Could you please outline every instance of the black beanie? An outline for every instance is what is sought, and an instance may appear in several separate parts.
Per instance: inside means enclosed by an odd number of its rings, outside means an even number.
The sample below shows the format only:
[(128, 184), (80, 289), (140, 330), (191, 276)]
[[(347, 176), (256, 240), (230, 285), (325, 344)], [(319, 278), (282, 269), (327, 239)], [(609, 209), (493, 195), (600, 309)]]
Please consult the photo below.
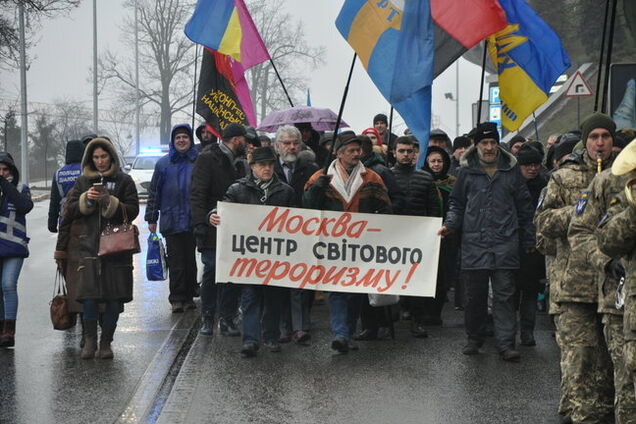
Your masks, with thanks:
[(543, 156), (536, 148), (524, 143), (520, 148), (516, 155), (517, 159), (519, 165), (525, 165), (538, 163), (542, 163)]
[(465, 136), (459, 136), (454, 139), (453, 144), (453, 152), (460, 148), (464, 147), (466, 148), (470, 147), (471, 143), (472, 143), (471, 139)]
[(473, 144), (478, 144), (482, 139), (491, 138), (495, 139), (498, 144), (500, 139), (496, 124), (492, 122), (485, 122), (479, 124), (472, 130), (470, 135), (475, 143)]
[(554, 145), (554, 151), (553, 158), (558, 161), (565, 155), (571, 154), (576, 144), (580, 141), (577, 135), (570, 133), (566, 133), (561, 136), (559, 142)]
[(607, 115), (599, 112), (595, 112), (587, 117), (585, 119), (581, 124), (581, 140), (585, 144), (587, 140), (589, 133), (595, 129), (600, 128), (605, 129), (609, 131), (613, 139), (615, 139), (616, 123)]
[(374, 116), (373, 122), (374, 126), (376, 122), (381, 121), (388, 125), (388, 119), (386, 115), (384, 114), (378, 114)]
[(517, 134), (517, 135), (514, 136), (509, 140), (508, 145), (511, 149), (513, 145), (519, 142), (524, 143), (526, 142), (526, 139), (522, 136)]

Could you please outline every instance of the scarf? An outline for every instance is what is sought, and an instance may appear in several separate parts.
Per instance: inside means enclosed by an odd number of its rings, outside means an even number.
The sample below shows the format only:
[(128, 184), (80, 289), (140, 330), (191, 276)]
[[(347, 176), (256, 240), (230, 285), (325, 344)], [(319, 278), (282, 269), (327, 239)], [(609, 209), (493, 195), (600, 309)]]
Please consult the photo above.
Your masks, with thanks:
[(344, 168), (338, 159), (333, 161), (328, 170), (328, 174), (333, 176), (331, 183), (332, 187), (340, 194), (347, 203), (349, 203), (357, 191), (363, 183), (362, 177), (361, 175), (367, 171), (361, 161), (354, 167), (350, 173)]
[(261, 180), (255, 177), (253, 178), (254, 182), (257, 186), (259, 188), (263, 191), (264, 195), (260, 198), (261, 203), (265, 204), (268, 198), (268, 194), (269, 188), (272, 183), (274, 179), (274, 178), (269, 179), (271, 180), (265, 181)]

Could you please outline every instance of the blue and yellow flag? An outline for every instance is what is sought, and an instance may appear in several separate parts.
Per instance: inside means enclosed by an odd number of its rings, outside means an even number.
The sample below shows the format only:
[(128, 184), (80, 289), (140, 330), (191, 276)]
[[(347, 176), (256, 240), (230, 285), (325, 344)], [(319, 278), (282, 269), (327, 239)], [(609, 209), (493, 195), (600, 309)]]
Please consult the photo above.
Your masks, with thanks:
[[(420, 143), (422, 153), (426, 151), (430, 128), (431, 106), (431, 88), (433, 76), (434, 31), (429, 0), (346, 0), (336, 20), (336, 26), (339, 31), (356, 52), (372, 80), (389, 103), (397, 110)], [(425, 155), (421, 154), (420, 159), (422, 166)]]
[(489, 37), (489, 53), (498, 70), (499, 85), (502, 104), (502, 125), (511, 131), (517, 130), (528, 116), (547, 100), (552, 86), (559, 76), (570, 67), (570, 60), (562, 45), (559, 37), (534, 11), (524, 0), (498, 0), (505, 12), (508, 23), (506, 28)]

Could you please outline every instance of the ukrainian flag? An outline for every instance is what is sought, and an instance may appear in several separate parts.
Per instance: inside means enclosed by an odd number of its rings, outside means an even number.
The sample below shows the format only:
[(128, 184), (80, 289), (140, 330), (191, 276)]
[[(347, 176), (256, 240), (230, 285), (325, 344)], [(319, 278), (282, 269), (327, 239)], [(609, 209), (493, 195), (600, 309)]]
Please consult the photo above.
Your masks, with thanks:
[(570, 67), (570, 60), (562, 45), (559, 37), (534, 11), (524, 0), (498, 0), (505, 12), (508, 23), (506, 28), (489, 37), (489, 52), (492, 60), (498, 70), (500, 96), (502, 103), (502, 125), (511, 131), (517, 130), (528, 116), (547, 100), (552, 86), (559, 76)]
[(212, 50), (231, 57), (242, 64), (245, 70), (270, 58), (269, 54), (258, 32), (243, 0), (198, 0), (194, 13), (186, 25), (184, 31), (187, 37), (194, 42), (205, 46)]
[[(382, 94), (402, 117), (420, 143), (423, 153), (427, 147), (430, 126), (431, 108), (431, 88), (433, 76), (434, 31), (429, 0), (346, 0), (336, 20), (336, 26), (339, 31), (356, 52), (372, 80)], [(420, 155), (422, 165), (425, 155)]]

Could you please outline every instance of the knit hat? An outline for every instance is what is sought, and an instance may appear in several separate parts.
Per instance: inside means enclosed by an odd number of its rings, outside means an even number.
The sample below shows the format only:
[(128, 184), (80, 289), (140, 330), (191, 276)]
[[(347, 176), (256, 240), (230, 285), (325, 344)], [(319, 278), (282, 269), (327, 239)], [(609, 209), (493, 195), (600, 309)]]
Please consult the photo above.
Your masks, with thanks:
[(466, 148), (470, 147), (471, 143), (471, 139), (466, 136), (459, 136), (454, 139), (453, 144), (453, 152), (460, 148), (466, 147), (464, 148)]
[(253, 127), (249, 126), (245, 126), (246, 134), (246, 138), (248, 143), (258, 147), (262, 146), (261, 145), (260, 140), (256, 131)]
[(383, 145), (383, 140), (381, 136), (377, 130), (373, 127), (371, 127), (362, 131), (361, 135), (368, 135), (369, 133), (373, 133), (376, 137), (379, 146)]
[(577, 135), (570, 133), (566, 133), (561, 136), (559, 140), (554, 146), (554, 159), (558, 161), (565, 155), (569, 155), (573, 151), (576, 144), (580, 141)]
[(223, 130), (222, 137), (225, 139), (229, 139), (233, 137), (239, 136), (243, 136), (245, 137), (247, 136), (247, 132), (244, 126), (240, 124), (236, 123), (231, 123)]
[(373, 120), (373, 124), (374, 124), (379, 121), (381, 121), (388, 125), (388, 119), (386, 115), (384, 114), (376, 114)]
[(595, 112), (587, 117), (585, 119), (581, 124), (581, 140), (585, 145), (590, 132), (597, 128), (601, 128), (605, 129), (609, 131), (613, 139), (615, 139), (616, 123), (607, 115), (599, 112)]
[(446, 141), (450, 141), (450, 139), (448, 135), (442, 130), (438, 128), (430, 130), (429, 139), (433, 139)]
[(492, 122), (484, 122), (479, 124), (472, 130), (470, 135), (472, 136), (474, 144), (478, 144), (482, 139), (490, 138), (495, 139), (498, 144), (500, 139), (496, 124)]
[(335, 144), (334, 152), (338, 152), (341, 148), (347, 145), (352, 143), (356, 143), (361, 144), (361, 142), (353, 131), (348, 131), (338, 135), (336, 139)]
[(540, 164), (542, 162), (543, 156), (537, 149), (530, 145), (524, 143), (520, 148), (516, 155), (518, 164), (521, 165), (526, 165), (538, 163)]
[(276, 157), (274, 152), (271, 147), (261, 147), (256, 149), (252, 153), (250, 163), (251, 164), (262, 162), (276, 162)]
[(511, 149), (516, 143), (525, 143), (526, 141), (526, 139), (522, 136), (517, 134), (510, 139), (508, 143), (508, 147)]

